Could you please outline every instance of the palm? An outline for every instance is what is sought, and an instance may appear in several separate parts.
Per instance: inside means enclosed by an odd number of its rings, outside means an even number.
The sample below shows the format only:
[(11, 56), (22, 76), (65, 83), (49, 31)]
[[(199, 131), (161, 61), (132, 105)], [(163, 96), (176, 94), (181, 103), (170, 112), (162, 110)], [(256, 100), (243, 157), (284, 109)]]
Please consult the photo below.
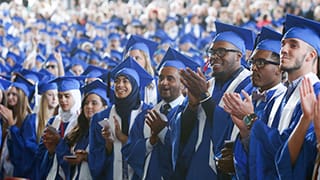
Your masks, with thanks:
[(303, 115), (309, 120), (312, 120), (314, 116), (314, 109), (316, 101), (316, 96), (315, 98), (313, 87), (310, 80), (305, 78), (302, 82), (299, 91), (300, 89), (301, 106), (303, 111)]

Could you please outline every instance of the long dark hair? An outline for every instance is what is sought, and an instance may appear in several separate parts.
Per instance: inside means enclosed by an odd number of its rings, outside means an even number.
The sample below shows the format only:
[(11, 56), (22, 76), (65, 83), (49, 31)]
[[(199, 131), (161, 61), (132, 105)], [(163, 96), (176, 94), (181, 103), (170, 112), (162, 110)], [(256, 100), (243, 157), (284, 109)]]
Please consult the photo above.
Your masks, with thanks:
[[(65, 138), (67, 143), (69, 146), (70, 147), (74, 146), (80, 139), (88, 134), (89, 130), (90, 123), (90, 119), (88, 119), (85, 117), (84, 110), (84, 105), (88, 96), (87, 94), (82, 101), (81, 106), (81, 112), (77, 119), (77, 125), (69, 132)], [(105, 101), (99, 96), (100, 99), (104, 107), (105, 106), (107, 105)]]

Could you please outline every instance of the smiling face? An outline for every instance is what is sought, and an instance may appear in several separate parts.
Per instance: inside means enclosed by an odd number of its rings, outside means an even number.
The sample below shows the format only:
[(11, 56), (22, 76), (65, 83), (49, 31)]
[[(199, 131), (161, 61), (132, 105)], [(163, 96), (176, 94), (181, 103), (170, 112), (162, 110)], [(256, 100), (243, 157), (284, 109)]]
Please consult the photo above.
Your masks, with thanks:
[(84, 114), (87, 119), (89, 119), (96, 113), (100, 111), (104, 108), (104, 104), (103, 104), (101, 99), (98, 95), (94, 94), (90, 94), (86, 96), (83, 109), (84, 110)]
[(71, 109), (73, 106), (75, 102), (73, 97), (71, 93), (72, 92), (65, 91), (67, 92), (58, 92), (58, 94), (59, 104), (61, 108), (63, 111), (67, 111), (71, 110)]
[(118, 76), (114, 82), (115, 90), (115, 96), (118, 98), (123, 99), (129, 96), (132, 91), (132, 86), (128, 78), (124, 76), (120, 75), (121, 76)]
[[(240, 62), (241, 54), (239, 50), (233, 45), (230, 43), (224, 41), (220, 41), (218, 42), (212, 43), (209, 48), (209, 51), (217, 52), (209, 56), (211, 66), (213, 71), (212, 76), (217, 78), (221, 78), (223, 79), (228, 77), (239, 68), (240, 68)], [(224, 51), (227, 50), (223, 55), (223, 56), (220, 55), (219, 57), (217, 50), (224, 49)]]
[(7, 96), (7, 100), (8, 106), (13, 107), (17, 105), (18, 101), (18, 91), (16, 87), (11, 87), (8, 89)]
[(158, 87), (159, 93), (162, 99), (167, 102), (170, 102), (174, 100), (181, 95), (181, 91), (183, 88), (183, 86), (181, 82), (180, 81), (180, 77), (179, 73), (177, 69), (173, 67), (163, 67), (160, 72)]

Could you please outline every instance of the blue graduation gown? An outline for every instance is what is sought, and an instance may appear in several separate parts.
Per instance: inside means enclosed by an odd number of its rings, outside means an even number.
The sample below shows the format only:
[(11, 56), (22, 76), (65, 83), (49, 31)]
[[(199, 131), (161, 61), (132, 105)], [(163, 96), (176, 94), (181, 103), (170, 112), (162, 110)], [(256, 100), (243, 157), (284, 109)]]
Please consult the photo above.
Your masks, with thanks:
[[(230, 115), (223, 110), (223, 108), (217, 105), (220, 101), (223, 95), (234, 80), (239, 77), (239, 74), (245, 69), (241, 68), (226, 82), (222, 84), (218, 82), (215, 82), (211, 98), (201, 104), (205, 114), (206, 118), (202, 117), (199, 118), (199, 112), (193, 112), (187, 108), (183, 113), (181, 117), (181, 127), (179, 153), (174, 175), (175, 178), (194, 179), (218, 179), (217, 170), (215, 166), (214, 158), (220, 156), (225, 140), (230, 139), (233, 128), (233, 124)], [(250, 77), (248, 74), (235, 88), (233, 91), (238, 93), (250, 84)]]
[[(250, 179), (262, 179), (267, 177), (272, 179), (279, 178), (275, 162), (276, 154), (286, 142), (299, 121), (301, 117), (302, 113), (300, 102), (298, 102), (294, 109), (289, 125), (282, 133), (279, 132), (278, 127), (279, 126), (281, 113), (283, 113), (283, 106), (280, 105), (271, 127), (268, 127), (264, 122), (259, 120), (255, 122), (251, 131), (250, 138), (250, 148), (249, 159), (256, 161), (254, 166), (250, 166)], [(319, 83), (316, 83), (314, 86), (316, 95), (319, 93)], [(308, 156), (312, 154), (312, 150)], [(291, 164), (290, 158), (285, 160), (289, 160)], [(313, 169), (311, 168), (311, 174)]]
[[(67, 143), (65, 139), (64, 139), (57, 145), (56, 150), (56, 152), (58, 159), (63, 159), (64, 156), (69, 155), (73, 155), (73, 153), (71, 153), (71, 149)], [(66, 172), (64, 173), (70, 175), (66, 178), (68, 179), (72, 179), (76, 170), (77, 169), (76, 180), (80, 179), (79, 175), (81, 164), (77, 165), (74, 167), (71, 165), (67, 163), (65, 163), (66, 168), (65, 170)], [(79, 150), (86, 150), (87, 147), (89, 143), (89, 135), (87, 132), (87, 135), (82, 137), (81, 138), (77, 143), (75, 146), (74, 151)], [(76, 169), (74, 169), (75, 167)]]
[[(250, 169), (256, 169), (255, 167), (261, 165), (258, 163), (257, 165), (258, 158), (254, 158), (250, 159), (250, 163), (249, 165), (248, 158), (248, 154), (245, 149), (245, 148), (241, 142), (240, 137), (238, 136), (235, 142), (234, 147), (234, 162), (236, 173), (237, 178), (240, 179), (249, 179), (249, 167), (254, 167)], [(259, 122), (260, 121), (264, 122), (266, 125), (268, 122), (269, 116), (271, 113), (272, 108), (277, 98), (282, 98), (282, 96), (285, 91), (285, 87), (281, 86), (276, 89), (268, 91), (267, 95), (266, 100), (265, 102), (260, 102), (258, 105), (256, 101), (253, 101), (255, 114), (260, 118)], [(257, 152), (252, 148), (253, 149), (249, 149), (250, 154), (251, 156), (249, 157), (255, 157)], [(249, 143), (256, 143), (255, 140), (251, 140), (253, 141)]]
[[(311, 179), (316, 158), (317, 154), (317, 150), (316, 146), (317, 142), (316, 133), (315, 135), (313, 123), (312, 122), (305, 135), (304, 141), (297, 159), (293, 166), (291, 163), (290, 155), (288, 145), (288, 139), (283, 143), (277, 152), (275, 159), (277, 171), (280, 178), (285, 179)], [(316, 95), (318, 95), (320, 91), (320, 82), (313, 85)], [(297, 121), (292, 122), (289, 128), (293, 130), (300, 119), (297, 119)], [(286, 130), (283, 132), (287, 134)]]
[(128, 142), (122, 149), (123, 156), (125, 157), (130, 165), (141, 179), (143, 176), (145, 165), (147, 169), (145, 173), (145, 179), (169, 179), (172, 173), (171, 146), (170, 124), (172, 124), (171, 120), (172, 121), (177, 114), (183, 110), (182, 105), (179, 105), (171, 109), (172, 110), (167, 114), (168, 124), (168, 129), (165, 136), (164, 142), (158, 141), (152, 148), (151, 154), (149, 154), (150, 160), (146, 165), (146, 160), (148, 155), (146, 149), (146, 143), (150, 137), (145, 137), (144, 131), (145, 123), (145, 118), (137, 119), (130, 133)]
[(21, 127), (14, 126), (10, 127), (9, 131), (7, 145), (8, 143), (9, 156), (11, 162), (14, 166), (13, 176), (18, 177), (33, 178), (33, 170), (34, 160), (36, 153), (38, 145), (36, 135), (35, 122), (36, 118), (36, 114), (30, 114), (26, 116)]
[[(38, 160), (36, 161), (41, 161), (37, 163), (39, 167), (39, 172), (37, 172), (37, 176), (36, 174), (37, 179), (43, 179), (47, 177), (53, 165), (55, 158), (54, 160), (55, 154), (58, 162), (58, 166), (55, 178), (55, 180), (62, 180), (62, 177), (60, 177), (59, 172), (59, 166), (61, 166), (64, 174), (65, 174), (66, 178), (70, 176), (68, 168), (69, 168), (69, 164), (65, 161), (63, 159), (63, 155), (68, 153), (69, 151), (70, 150), (63, 145), (64, 143), (62, 137), (57, 144), (55, 153), (51, 154), (48, 152), (44, 144), (43, 143), (42, 138), (40, 141), (37, 154), (40, 157), (36, 159)], [(62, 121), (64, 129), (68, 129), (67, 128), (70, 123), (64, 123)], [(49, 119), (48, 124), (52, 124), (55, 120), (55, 116), (54, 118)], [(59, 126), (58, 132), (62, 131), (61, 130), (61, 126)]]
[[(105, 140), (102, 136), (101, 133), (102, 127), (97, 123), (100, 121), (104, 119), (105, 118), (109, 118), (110, 112), (112, 107), (108, 108), (108, 109), (96, 114), (92, 117), (90, 128), (89, 137), (90, 148), (89, 152), (88, 161), (91, 173), (93, 179), (108, 179), (112, 180), (114, 175), (113, 160), (114, 162), (114, 152), (110, 153), (112, 154), (107, 154), (105, 144)], [(134, 124), (140, 120), (138, 119), (144, 118), (146, 113), (148, 109), (152, 109), (150, 108), (152, 107), (146, 104), (143, 104), (141, 110), (141, 111), (135, 119), (135, 121), (133, 125), (133, 127), (137, 125)], [(134, 179), (138, 177), (136, 173), (136, 171), (133, 178)], [(111, 116), (110, 119), (114, 119)]]

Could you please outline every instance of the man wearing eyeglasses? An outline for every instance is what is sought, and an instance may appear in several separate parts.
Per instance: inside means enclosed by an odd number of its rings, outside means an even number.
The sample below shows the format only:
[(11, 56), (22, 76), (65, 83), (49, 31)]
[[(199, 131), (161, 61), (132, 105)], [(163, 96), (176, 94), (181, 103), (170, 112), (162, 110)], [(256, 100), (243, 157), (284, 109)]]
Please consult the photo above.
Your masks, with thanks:
[(225, 157), (218, 161), (218, 168), (228, 172), (233, 169), (228, 168), (234, 160), (236, 175), (239, 179), (257, 179), (257, 177), (267, 177), (271, 179), (276, 179), (273, 171), (277, 171), (273, 163), (260, 162), (260, 153), (255, 153), (256, 149), (250, 148), (249, 144), (254, 143), (258, 143), (255, 139), (250, 138), (250, 130), (255, 120), (259, 117), (267, 126), (276, 128), (277, 122), (272, 120), (280, 104), (282, 97), (287, 88), (281, 83), (282, 75), (279, 65), (280, 65), (280, 57), (279, 55), (282, 35), (268, 28), (263, 27), (261, 31), (256, 47), (249, 61), (251, 66), (252, 76), (251, 74), (252, 83), (256, 88), (250, 97), (246, 92), (243, 92), (244, 97), (243, 101), (238, 93), (226, 93), (223, 98), (225, 104), (224, 109), (232, 115), (232, 119), (235, 125), (239, 128), (240, 132), (238, 137), (235, 142), (234, 149), (226, 148), (223, 149), (223, 157)]
[(182, 82), (188, 90), (188, 106), (177, 121), (181, 121), (180, 144), (178, 158), (177, 160), (173, 179), (209, 179), (226, 178), (224, 174), (220, 173), (216, 166), (215, 159), (220, 157), (225, 140), (234, 139), (238, 133), (237, 129), (233, 124), (228, 113), (223, 110), (223, 103), (221, 99), (225, 92), (239, 92), (251, 83), (250, 78), (250, 71), (241, 66), (241, 61), (245, 60), (246, 50), (252, 50), (255, 37), (255, 35), (252, 31), (223, 23), (216, 22), (217, 34), (211, 44), (207, 53), (210, 60), (210, 64), (213, 72), (212, 77), (208, 82), (200, 70), (195, 72), (188, 69), (179, 71), (182, 77)]

